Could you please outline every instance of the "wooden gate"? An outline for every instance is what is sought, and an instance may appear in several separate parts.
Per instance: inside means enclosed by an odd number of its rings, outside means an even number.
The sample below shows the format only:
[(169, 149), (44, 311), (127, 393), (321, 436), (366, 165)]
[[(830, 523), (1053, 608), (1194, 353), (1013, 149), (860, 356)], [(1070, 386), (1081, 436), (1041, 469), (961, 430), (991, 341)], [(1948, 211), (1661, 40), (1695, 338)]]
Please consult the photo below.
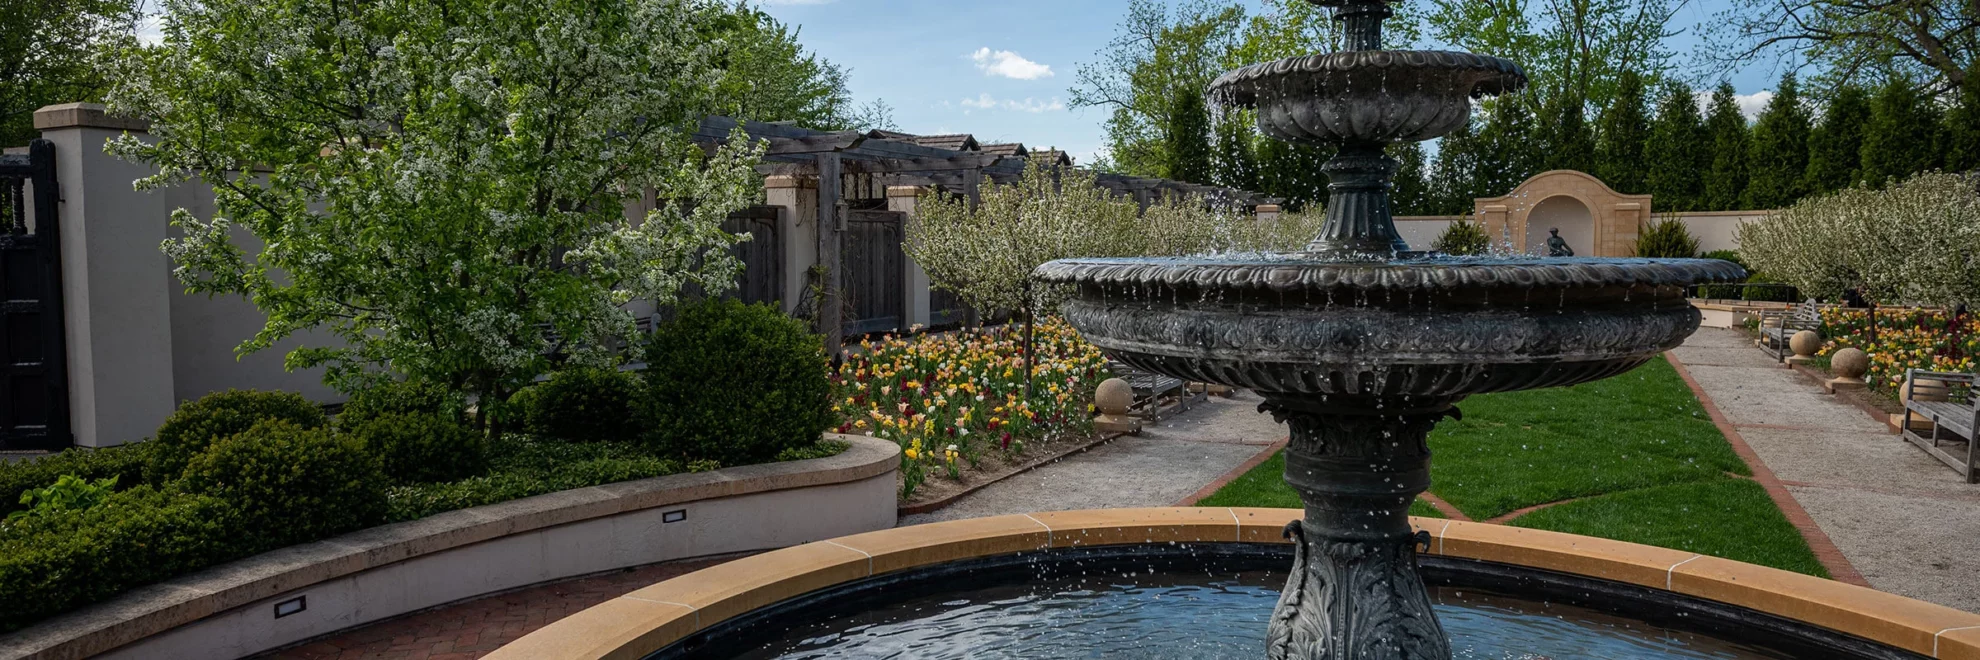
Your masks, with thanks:
[(883, 211), (853, 211), (847, 213), (842, 265), (844, 294), (845, 334), (851, 335), (905, 328), (905, 289), (906, 257), (902, 249), (904, 213)]
[(744, 270), (732, 295), (747, 303), (768, 303), (779, 306), (784, 297), (784, 259), (778, 220), (781, 207), (771, 206), (753, 206), (731, 214), (723, 226), (724, 231), (734, 234), (750, 234), (752, 239), (732, 246), (732, 254), (744, 263)]
[(67, 382), (54, 145), (49, 141), (36, 139), (26, 154), (0, 155), (0, 450), (55, 449), (72, 445)]

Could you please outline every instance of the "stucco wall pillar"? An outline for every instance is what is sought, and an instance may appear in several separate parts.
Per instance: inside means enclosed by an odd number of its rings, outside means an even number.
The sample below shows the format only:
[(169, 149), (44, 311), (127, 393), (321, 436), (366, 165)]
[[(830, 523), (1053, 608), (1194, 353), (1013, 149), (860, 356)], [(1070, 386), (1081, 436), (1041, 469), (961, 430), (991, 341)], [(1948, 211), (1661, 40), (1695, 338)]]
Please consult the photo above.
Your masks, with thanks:
[(801, 303), (812, 295), (809, 290), (810, 270), (817, 262), (818, 224), (817, 183), (815, 178), (784, 175), (767, 177), (765, 181), (766, 205), (783, 207), (778, 219), (784, 264), (783, 311), (788, 314), (796, 312)]
[(1639, 230), (1647, 216), (1647, 203), (1625, 202), (1616, 204), (1611, 212), (1606, 214), (1602, 222), (1598, 223), (1598, 230), (1602, 232), (1602, 247), (1599, 256), (1610, 257), (1623, 257), (1634, 256), (1635, 244), (1639, 234)]
[(1491, 205), (1480, 205), (1475, 212), (1489, 238), (1493, 241), (1505, 240), (1511, 242), (1515, 251), (1525, 251), (1524, 231), (1513, 231), (1509, 224), (1509, 214), (1507, 206), (1495, 204)]
[[(910, 255), (906, 260), (906, 271), (904, 279), (905, 321), (911, 326), (919, 325), (924, 327), (932, 325), (932, 295), (930, 279), (925, 271)], [(905, 214), (907, 222), (912, 222), (916, 212), (917, 200), (924, 188), (917, 186), (888, 186), (886, 193), (888, 210)]]
[(1257, 220), (1262, 222), (1267, 221), (1276, 221), (1281, 215), (1282, 209), (1279, 205), (1267, 204), (1257, 206), (1255, 209)]
[(104, 142), (129, 131), (144, 131), (146, 122), (107, 116), (100, 105), (66, 104), (43, 108), (35, 113), (34, 124), (56, 147), (57, 175), (61, 192), (61, 247), (71, 419), (76, 444), (91, 447), (119, 445), (148, 437), (174, 408), (173, 343), (170, 304), (173, 287), (169, 262), (160, 249), (168, 228), (164, 196), (134, 191), (132, 181), (153, 174), (149, 168), (104, 154)]

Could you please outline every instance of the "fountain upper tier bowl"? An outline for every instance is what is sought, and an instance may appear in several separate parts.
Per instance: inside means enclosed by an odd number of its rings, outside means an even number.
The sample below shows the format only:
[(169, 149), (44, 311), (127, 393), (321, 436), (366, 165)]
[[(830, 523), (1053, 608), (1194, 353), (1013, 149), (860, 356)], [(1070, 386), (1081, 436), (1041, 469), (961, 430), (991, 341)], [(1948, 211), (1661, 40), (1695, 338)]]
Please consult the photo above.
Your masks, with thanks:
[(1248, 66), (1226, 73), (1210, 85), (1210, 95), (1226, 105), (1258, 109), (1258, 125), (1270, 138), (1310, 144), (1337, 144), (1343, 141), (1393, 142), (1429, 140), (1456, 130), (1470, 115), (1472, 97), (1516, 91), (1527, 83), (1521, 68), (1507, 59), (1461, 52), (1368, 50), (1325, 53)]
[(1269, 394), (1311, 394), (1350, 397), (1423, 397), (1425, 405), (1480, 393), (1572, 385), (1622, 373), (1673, 347), (1696, 329), (1701, 315), (1685, 300), (1686, 285), (1735, 280), (1745, 275), (1740, 266), (1720, 260), (1571, 258), (1515, 259), (1423, 256), (1384, 262), (1333, 261), (1270, 255), (1261, 257), (1205, 258), (1071, 259), (1044, 264), (1035, 273), (1042, 281), (1071, 285), (1075, 291), (1062, 311), (1087, 339), (1132, 367), (1192, 380), (1252, 389)]

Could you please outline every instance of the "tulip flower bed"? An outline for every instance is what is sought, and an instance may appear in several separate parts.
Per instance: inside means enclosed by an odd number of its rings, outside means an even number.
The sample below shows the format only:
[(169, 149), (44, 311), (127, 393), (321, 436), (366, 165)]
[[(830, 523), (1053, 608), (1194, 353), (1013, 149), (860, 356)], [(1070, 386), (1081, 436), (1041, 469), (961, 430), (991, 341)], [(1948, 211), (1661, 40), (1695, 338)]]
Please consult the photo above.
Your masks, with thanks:
[(1871, 365), (1864, 379), (1879, 391), (1894, 394), (1903, 386), (1906, 369), (1972, 373), (1980, 366), (1980, 315), (1970, 313), (1955, 325), (1948, 311), (1931, 309), (1879, 310), (1876, 315), (1875, 342), (1871, 341), (1870, 320), (1867, 310), (1832, 308), (1822, 311), (1824, 345), (1817, 355), (1826, 357), (1845, 347), (1855, 347), (1867, 352)]
[(836, 390), (834, 408), (842, 418), (838, 431), (894, 440), (902, 446), (902, 499), (911, 498), (931, 476), (955, 482), (966, 480), (966, 472), (1008, 462), (1037, 445), (1090, 437), (1093, 391), (1109, 375), (1100, 352), (1060, 320), (1048, 319), (1035, 325), (1031, 390), (1027, 395), (1021, 326), (864, 341), (832, 377)]

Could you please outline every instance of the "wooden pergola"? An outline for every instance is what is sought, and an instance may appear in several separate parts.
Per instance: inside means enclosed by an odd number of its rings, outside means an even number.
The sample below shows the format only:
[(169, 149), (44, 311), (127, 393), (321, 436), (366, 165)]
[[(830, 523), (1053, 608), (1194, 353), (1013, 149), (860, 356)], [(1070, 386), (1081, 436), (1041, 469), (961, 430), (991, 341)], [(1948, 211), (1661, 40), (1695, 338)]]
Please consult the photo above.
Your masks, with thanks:
[[(823, 265), (816, 319), (834, 356), (843, 343), (841, 260), (847, 208), (841, 182), (846, 175), (866, 175), (883, 186), (938, 186), (958, 192), (975, 203), (980, 200), (980, 182), (986, 178), (1000, 184), (1015, 182), (1023, 173), (1030, 156), (1050, 154), (1055, 168), (1071, 161), (1055, 150), (1031, 152), (1018, 145), (989, 145), (995, 149), (987, 152), (969, 135), (920, 136), (890, 131), (821, 132), (789, 124), (743, 121), (713, 115), (700, 121), (693, 138), (705, 145), (720, 145), (740, 126), (751, 139), (769, 142), (763, 163), (756, 169), (765, 176), (785, 175), (816, 178), (819, 226), (817, 250), (818, 262)], [(1121, 196), (1132, 197), (1144, 210), (1167, 194), (1198, 195), (1248, 207), (1277, 203), (1274, 199), (1254, 192), (1154, 178), (1097, 173), (1096, 184)], [(948, 149), (931, 144), (958, 146), (971, 150)]]

